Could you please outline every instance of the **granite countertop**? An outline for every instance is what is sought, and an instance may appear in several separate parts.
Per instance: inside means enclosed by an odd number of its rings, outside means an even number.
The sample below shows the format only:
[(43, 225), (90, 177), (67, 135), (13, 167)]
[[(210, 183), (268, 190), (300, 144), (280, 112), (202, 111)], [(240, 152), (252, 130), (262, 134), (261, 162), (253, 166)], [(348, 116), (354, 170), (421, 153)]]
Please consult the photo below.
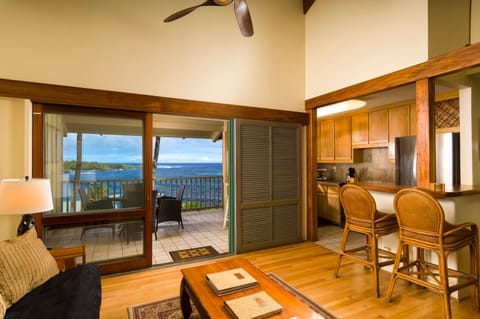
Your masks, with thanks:
[[(433, 189), (422, 189), (429, 192), (435, 197), (441, 198), (448, 197), (452, 197), (474, 195), (480, 194), (480, 186), (460, 185), (445, 185), (445, 191), (433, 191)], [(376, 182), (357, 182), (354, 184), (364, 188), (370, 191), (384, 192), (387, 193), (395, 193), (400, 190), (412, 186), (405, 186), (394, 184)], [(320, 184), (329, 185), (333, 185), (337, 186), (343, 181), (326, 180), (328, 181), (316, 181)]]

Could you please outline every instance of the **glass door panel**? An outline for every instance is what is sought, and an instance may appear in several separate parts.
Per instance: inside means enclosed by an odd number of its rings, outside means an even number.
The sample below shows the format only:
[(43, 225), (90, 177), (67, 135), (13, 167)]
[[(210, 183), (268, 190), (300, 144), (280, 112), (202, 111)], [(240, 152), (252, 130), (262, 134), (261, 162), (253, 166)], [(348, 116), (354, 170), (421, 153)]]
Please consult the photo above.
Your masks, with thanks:
[(151, 196), (146, 196), (145, 186), (144, 135), (144, 118), (140, 115), (128, 117), (107, 113), (89, 114), (84, 110), (74, 113), (58, 111), (55, 107), (50, 111), (45, 111), (43, 119), (43, 176), (51, 180), (54, 209), (50, 212), (43, 214), (42, 221), (44, 228), (44, 241), (48, 247), (62, 247), (83, 244), (87, 245), (87, 262), (104, 262), (145, 256), (144, 236), (146, 211), (151, 211), (145, 203), (147, 199), (151, 200)]
[(55, 209), (47, 215), (59, 215), (85, 213), (90, 213), (94, 211), (108, 211), (135, 207), (144, 208), (143, 195), (143, 125), (142, 120), (88, 115), (64, 114), (56, 114), (46, 113), (45, 118), (45, 176), (51, 180)]

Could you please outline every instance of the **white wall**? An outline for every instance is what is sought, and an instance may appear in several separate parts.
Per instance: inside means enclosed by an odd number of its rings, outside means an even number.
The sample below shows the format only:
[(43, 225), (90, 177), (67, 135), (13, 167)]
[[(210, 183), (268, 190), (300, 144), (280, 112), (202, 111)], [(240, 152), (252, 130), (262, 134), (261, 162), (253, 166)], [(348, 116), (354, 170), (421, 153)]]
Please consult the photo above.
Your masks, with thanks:
[(306, 16), (305, 28), (306, 32), (306, 86), (305, 93), (307, 99), (364, 81), (388, 73), (426, 61), (428, 57), (428, 20), (428, 0), (334, 0), (316, 0)]
[(2, 42), (0, 53), (0, 78), (49, 83), (207, 101), (300, 111), (304, 111), (304, 18), (301, 0), (248, 0), (254, 27), (254, 37), (244, 38), (239, 32), (232, 5), (225, 7), (203, 7), (181, 19), (168, 24), (163, 22), (164, 18), (176, 11), (203, 2), (199, 0), (86, 0), (81, 1), (51, 0), (24, 0), (18, 1), (0, 0), (0, 38)]
[(429, 28), (429, 57), (434, 57), (448, 52), (453, 50), (467, 46), (470, 42), (470, 28), (471, 0), (431, 0), (429, 3), (429, 13), (428, 18)]
[[(27, 175), (31, 176), (31, 103), (25, 100), (0, 98), (0, 168), (0, 179), (11, 178), (20, 178)], [(20, 217), (4, 216), (0, 216), (0, 240), (11, 238), (15, 236)]]

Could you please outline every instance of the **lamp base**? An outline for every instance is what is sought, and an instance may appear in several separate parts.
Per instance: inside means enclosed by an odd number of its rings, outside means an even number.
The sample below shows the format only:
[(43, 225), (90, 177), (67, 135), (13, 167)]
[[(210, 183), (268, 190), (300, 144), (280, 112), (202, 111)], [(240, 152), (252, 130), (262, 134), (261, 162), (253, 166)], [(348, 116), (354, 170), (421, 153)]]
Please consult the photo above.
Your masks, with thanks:
[(17, 229), (17, 236), (23, 235), (26, 231), (33, 227), (35, 227), (35, 220), (32, 214), (24, 214), (22, 217), (22, 219)]

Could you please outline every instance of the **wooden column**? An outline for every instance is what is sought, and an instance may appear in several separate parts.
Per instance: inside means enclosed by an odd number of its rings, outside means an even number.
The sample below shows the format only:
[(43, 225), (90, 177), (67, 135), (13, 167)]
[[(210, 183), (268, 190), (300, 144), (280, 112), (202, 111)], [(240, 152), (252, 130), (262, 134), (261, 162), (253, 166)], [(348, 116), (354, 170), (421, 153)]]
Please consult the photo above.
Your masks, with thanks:
[(309, 124), (307, 128), (307, 184), (307, 240), (316, 241), (318, 236), (317, 231), (318, 223), (317, 225), (318, 206), (316, 192), (317, 184), (316, 180), (317, 166), (316, 158), (317, 152), (316, 143), (317, 135), (317, 124), (316, 109), (309, 109)]
[(434, 86), (434, 79), (427, 78), (416, 81), (416, 101), (417, 123), (416, 148), (417, 146), (417, 186), (420, 188), (424, 188), (429, 189), (432, 182), (435, 182), (436, 177), (435, 148), (434, 95), (435, 95)]

